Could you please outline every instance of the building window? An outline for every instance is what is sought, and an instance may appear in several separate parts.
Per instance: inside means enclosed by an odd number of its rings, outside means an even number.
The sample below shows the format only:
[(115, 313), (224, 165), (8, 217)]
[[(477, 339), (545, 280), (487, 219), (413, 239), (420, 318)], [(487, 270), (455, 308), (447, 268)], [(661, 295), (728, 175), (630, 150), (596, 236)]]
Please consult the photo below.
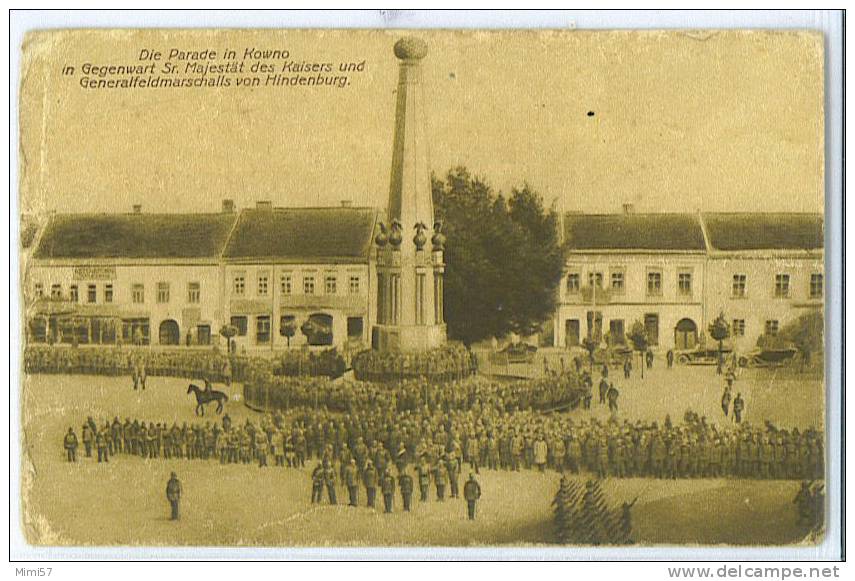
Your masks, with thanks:
[(347, 317), (347, 335), (349, 340), (358, 340), (362, 339), (364, 326), (364, 322), (362, 317)]
[(236, 274), (233, 278), (233, 294), (238, 295), (245, 295), (246, 282), (245, 275), (241, 273), (242, 274)]
[(678, 291), (681, 296), (691, 296), (693, 291), (692, 290), (692, 273), (688, 272), (678, 272)]
[(337, 283), (335, 275), (325, 275), (325, 294), (332, 295), (336, 294), (337, 290)]
[(823, 274), (818, 274), (814, 273), (816, 274), (811, 274), (810, 283), (809, 295), (811, 299), (819, 299), (823, 298)]
[(580, 292), (580, 273), (568, 273), (566, 281), (566, 292), (569, 294), (576, 294)]
[(44, 294), (44, 288), (42, 284), (43, 283), (35, 283), (34, 288), (35, 298), (39, 299), (43, 298)]
[(106, 284), (105, 287), (104, 295), (104, 299), (105, 303), (112, 303), (113, 301), (113, 285), (111, 284)]
[(188, 285), (188, 303), (196, 304), (200, 302), (201, 288), (199, 282), (189, 282)]
[(616, 294), (622, 294), (625, 289), (625, 274), (623, 270), (615, 270), (611, 272), (610, 281), (611, 291)]
[(787, 298), (789, 295), (790, 275), (786, 274), (777, 274), (775, 277), (775, 298)]
[(60, 300), (62, 297), (62, 288), (60, 284), (51, 284), (51, 290), (50, 295), (52, 300)]
[(770, 335), (777, 335), (779, 328), (779, 320), (767, 320), (765, 323), (765, 334)]
[(622, 345), (626, 343), (625, 332), (625, 324), (623, 319), (612, 319), (609, 323), (609, 337), (612, 344), (618, 344)]
[(157, 293), (156, 295), (157, 303), (168, 303), (170, 299), (170, 292), (169, 283), (163, 282), (159, 282), (157, 285)]
[(349, 279), (349, 291), (351, 295), (359, 294), (360, 290), (360, 277), (355, 275), (351, 275)]
[(76, 285), (71, 285), (69, 290), (70, 296), (70, 300), (75, 303), (79, 301), (79, 295), (78, 286)]
[(238, 336), (246, 336), (248, 328), (247, 317), (245, 316), (232, 316), (230, 319), (230, 325), (236, 328)]
[(732, 284), (732, 298), (744, 298), (746, 295), (747, 275), (743, 274), (734, 274)]
[(269, 278), (267, 273), (263, 273), (258, 275), (257, 280), (257, 292), (258, 296), (268, 296), (268, 288)]
[(197, 325), (196, 341), (198, 345), (211, 345), (211, 325)]
[(648, 271), (647, 276), (647, 294), (650, 296), (662, 296), (662, 275), (661, 271)]
[(588, 282), (589, 286), (594, 287), (602, 288), (603, 284), (603, 272), (588, 272)]
[(313, 276), (305, 276), (303, 279), (303, 290), (304, 294), (309, 295), (314, 294), (315, 290), (315, 280)]
[(280, 286), (281, 294), (286, 295), (292, 294), (292, 278), (290, 274), (282, 274), (280, 281)]
[(97, 289), (95, 284), (89, 284), (87, 288), (87, 303), (96, 303), (97, 297)]
[(144, 285), (140, 284), (133, 284), (132, 287), (132, 302), (136, 304), (141, 304), (145, 302), (144, 291)]
[(740, 337), (745, 335), (745, 319), (734, 319), (732, 322), (732, 332), (734, 337)]
[(270, 316), (258, 316), (256, 322), (256, 342), (260, 344), (269, 343), (270, 341), (271, 321)]

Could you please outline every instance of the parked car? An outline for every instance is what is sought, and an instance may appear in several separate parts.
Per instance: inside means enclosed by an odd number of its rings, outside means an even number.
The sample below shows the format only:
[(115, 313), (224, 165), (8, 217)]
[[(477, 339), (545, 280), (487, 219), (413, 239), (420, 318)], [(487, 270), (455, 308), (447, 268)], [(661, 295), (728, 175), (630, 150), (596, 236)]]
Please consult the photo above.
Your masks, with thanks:
[(787, 364), (793, 359), (797, 352), (796, 348), (788, 347), (783, 348), (767, 349), (757, 349), (738, 358), (738, 363), (740, 367), (754, 367), (769, 368), (776, 367)]
[(537, 351), (537, 347), (523, 342), (510, 344), (498, 352), (507, 355), (508, 363), (533, 363)]
[[(699, 347), (692, 350), (675, 351), (675, 359), (678, 364), (683, 365), (716, 365), (719, 357), (719, 350), (717, 346), (712, 348), (703, 348)], [(721, 352), (726, 359), (732, 353), (732, 349), (724, 347)]]

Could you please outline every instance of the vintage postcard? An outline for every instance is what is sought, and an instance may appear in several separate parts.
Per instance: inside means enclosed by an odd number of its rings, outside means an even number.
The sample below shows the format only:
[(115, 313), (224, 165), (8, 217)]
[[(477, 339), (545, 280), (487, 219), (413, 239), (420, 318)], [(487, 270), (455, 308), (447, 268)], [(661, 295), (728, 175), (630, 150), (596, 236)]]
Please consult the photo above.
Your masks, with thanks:
[(142, 547), (737, 547), (816, 546), (826, 533), (827, 462), (824, 319), (824, 51), (822, 34), (809, 31), (80, 30), (30, 31), (23, 43), (20, 85), (21, 379), (21, 526), (31, 546)]

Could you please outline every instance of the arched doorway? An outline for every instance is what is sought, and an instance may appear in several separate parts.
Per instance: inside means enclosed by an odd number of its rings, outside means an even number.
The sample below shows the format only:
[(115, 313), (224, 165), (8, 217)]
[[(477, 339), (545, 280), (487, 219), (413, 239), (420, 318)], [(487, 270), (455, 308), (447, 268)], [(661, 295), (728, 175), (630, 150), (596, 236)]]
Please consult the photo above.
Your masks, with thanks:
[(162, 345), (178, 345), (179, 343), (180, 336), (178, 323), (173, 320), (165, 320), (160, 324), (159, 331), (159, 343)]
[(333, 345), (333, 316), (320, 313), (310, 314), (307, 320), (301, 327), (302, 333), (306, 336), (308, 344), (313, 346), (324, 345)]
[(698, 342), (698, 338), (697, 325), (691, 319), (685, 318), (678, 322), (675, 328), (675, 348), (679, 350), (694, 349)]

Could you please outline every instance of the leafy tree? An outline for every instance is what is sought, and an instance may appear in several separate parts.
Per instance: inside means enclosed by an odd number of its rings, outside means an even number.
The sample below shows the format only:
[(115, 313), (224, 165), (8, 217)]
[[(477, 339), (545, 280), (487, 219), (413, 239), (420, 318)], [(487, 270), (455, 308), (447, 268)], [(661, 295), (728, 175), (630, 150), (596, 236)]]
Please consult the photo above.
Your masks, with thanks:
[(648, 348), (649, 340), (646, 327), (644, 325), (641, 321), (635, 321), (633, 324), (627, 337), (633, 346), (633, 349), (639, 352), (641, 359), (640, 367), (642, 380), (644, 376), (644, 366), (645, 368), (644, 356)]
[(812, 356), (823, 349), (824, 320), (822, 311), (818, 310), (803, 315), (786, 325), (779, 334), (782, 340), (791, 344), (799, 351), (804, 365), (810, 365)]
[(232, 338), (237, 335), (239, 330), (236, 326), (229, 324), (225, 324), (220, 328), (219, 334), (225, 338), (227, 343), (227, 353), (233, 353), (234, 349), (233, 350)]
[(283, 320), (280, 329), (280, 335), (286, 337), (287, 345), (290, 349), (290, 342), (291, 338), (295, 336), (297, 327), (296, 326), (296, 322), (294, 316), (289, 316)]
[(721, 357), (723, 350), (723, 341), (730, 337), (731, 333), (730, 325), (725, 317), (724, 313), (722, 312), (708, 325), (708, 330), (711, 337), (718, 342), (719, 350), (719, 357)]
[(445, 249), (446, 270), (444, 304), (449, 336), (469, 344), (491, 337), (501, 337), (513, 332), (524, 336), (533, 334), (551, 317), (557, 302), (557, 290), (564, 263), (564, 252), (558, 238), (558, 216), (554, 209), (545, 210), (541, 197), (527, 185), (512, 190), (509, 199), (496, 192), (483, 178), (472, 176), (466, 168), (458, 167), (448, 172), (444, 181), (433, 178), (433, 195), (437, 218), (443, 222), (443, 231), (447, 238)]

